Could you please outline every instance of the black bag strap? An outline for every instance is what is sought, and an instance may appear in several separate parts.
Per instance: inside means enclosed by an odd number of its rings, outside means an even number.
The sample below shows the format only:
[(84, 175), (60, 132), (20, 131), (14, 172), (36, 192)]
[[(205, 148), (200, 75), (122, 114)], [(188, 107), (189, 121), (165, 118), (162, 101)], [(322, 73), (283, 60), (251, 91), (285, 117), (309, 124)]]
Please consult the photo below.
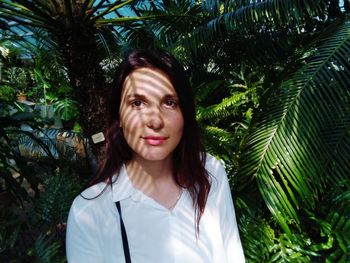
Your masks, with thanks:
[(130, 253), (129, 248), (127, 236), (124, 224), (122, 217), (121, 209), (120, 205), (120, 201), (119, 201), (115, 203), (117, 207), (119, 213), (120, 221), (121, 231), (123, 246), (124, 254), (125, 258), (125, 262), (127, 263), (131, 263)]

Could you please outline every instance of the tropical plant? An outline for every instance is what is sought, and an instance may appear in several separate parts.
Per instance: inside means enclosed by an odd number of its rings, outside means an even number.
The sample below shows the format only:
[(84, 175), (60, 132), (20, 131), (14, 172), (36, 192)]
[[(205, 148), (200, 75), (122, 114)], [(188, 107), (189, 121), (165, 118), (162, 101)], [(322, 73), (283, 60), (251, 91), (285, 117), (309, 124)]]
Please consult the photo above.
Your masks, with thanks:
[(258, 107), (259, 100), (258, 99), (260, 90), (262, 89), (262, 81), (257, 72), (254, 77), (251, 70), (242, 65), (239, 70), (237, 69), (233, 70), (227, 75), (227, 79), (220, 80), (220, 74), (216, 75), (217, 80), (208, 83), (204, 82), (195, 89), (196, 93), (197, 107), (197, 118), (201, 125), (204, 132), (204, 138), (207, 150), (212, 154), (223, 160), (225, 162), (227, 170), (233, 171), (234, 167), (238, 165), (238, 155), (240, 143), (250, 124), (253, 110)]
[[(291, 239), (296, 239), (294, 233), (302, 232), (312, 236), (321, 236), (325, 217), (329, 214), (335, 212), (333, 206), (320, 212), (318, 204), (324, 199), (324, 195), (334, 188), (348, 190), (350, 185), (349, 168), (347, 161), (349, 157), (349, 102), (350, 96), (347, 86), (349, 82), (349, 61), (344, 60), (342, 54), (347, 54), (350, 46), (349, 24), (347, 21), (332, 32), (330, 36), (320, 40), (317, 49), (312, 49), (313, 54), (306, 60), (306, 64), (297, 71), (290, 79), (283, 82), (279, 88), (271, 92), (260, 114), (258, 114), (249, 134), (245, 139), (240, 170), (238, 176), (245, 178), (256, 178), (260, 191), (267, 205), (281, 226)], [(328, 231), (327, 239), (335, 239), (339, 242), (337, 254), (348, 255), (350, 243), (348, 237), (339, 240)], [(305, 228), (302, 223), (305, 220), (314, 220), (315, 229)], [(335, 228), (331, 223), (328, 227)], [(343, 249), (339, 244), (345, 244)], [(338, 192), (339, 196), (344, 193)], [(343, 225), (345, 231), (347, 226)], [(303, 243), (299, 238), (298, 242)]]
[[(79, 191), (82, 184), (87, 180), (90, 168), (88, 154), (87, 139), (76, 133), (51, 129), (42, 129), (43, 124), (39, 121), (40, 117), (34, 112), (15, 110), (16, 105), (12, 103), (2, 102), (0, 114), (0, 223), (0, 262), (25, 262), (29, 261), (42, 262), (65, 262), (64, 249), (65, 224), (70, 204)], [(86, 177), (82, 177), (84, 168)]]
[(27, 95), (28, 91), (27, 86), (28, 88), (28, 85), (29, 71), (22, 67), (18, 67), (14, 66), (14, 67), (7, 68), (4, 73), (7, 77), (9, 81), (14, 88), (17, 92), (17, 94), (20, 94)]
[(61, 119), (66, 121), (74, 119), (77, 115), (77, 109), (76, 105), (74, 101), (68, 98), (64, 98), (66, 99), (55, 101), (53, 104), (54, 109), (55, 113), (59, 115)]
[[(45, 30), (57, 46), (56, 46), (61, 55), (74, 91), (73, 95), (73, 99), (77, 101), (80, 116), (79, 121), (86, 135), (90, 136), (105, 129), (105, 114), (107, 87), (106, 79), (99, 63), (102, 59), (102, 54), (99, 46), (107, 46), (109, 51), (116, 50), (118, 40), (123, 36), (111, 26), (118, 24), (128, 26), (133, 22), (148, 18), (146, 17), (141, 18), (135, 15), (120, 15), (119, 10), (136, 2), (132, 0), (118, 1), (112, 3), (106, 0), (99, 1), (95, 0), (57, 1), (52, 0), (48, 1), (12, 0), (13, 1), (1, 0), (0, 5), (1, 10), (0, 17), (6, 21), (13, 21), (17, 25), (31, 32), (33, 28), (39, 28)], [(103, 156), (99, 153), (101, 145), (93, 145), (96, 156)], [(5, 27), (8, 31), (12, 28)], [(112, 41), (112, 45), (107, 45)], [(105, 18), (108, 16), (113, 18)]]

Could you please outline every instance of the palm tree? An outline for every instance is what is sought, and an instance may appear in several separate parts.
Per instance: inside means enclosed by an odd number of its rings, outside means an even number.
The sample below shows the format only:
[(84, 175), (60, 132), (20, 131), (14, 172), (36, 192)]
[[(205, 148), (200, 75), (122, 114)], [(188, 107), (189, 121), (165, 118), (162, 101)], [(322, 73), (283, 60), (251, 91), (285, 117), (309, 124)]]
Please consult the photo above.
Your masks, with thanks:
[[(100, 64), (102, 57), (100, 45), (105, 45), (110, 39), (112, 43), (108, 48), (114, 51), (123, 36), (112, 26), (118, 24), (129, 26), (132, 22), (144, 19), (136, 16), (124, 16), (119, 13), (120, 9), (133, 4), (134, 0), (116, 1), (101, 0), (103, 1), (90, 0), (58, 1), (54, 0), (46, 1), (12, 0), (14, 1), (0, 0), (0, 18), (7, 22), (11, 22), (23, 30), (31, 32), (36, 29), (42, 29), (47, 31), (54, 42), (62, 58), (68, 74), (71, 84), (74, 89), (74, 98), (78, 103), (80, 115), (79, 121), (85, 134), (89, 137), (104, 130), (105, 126), (105, 111), (107, 95), (107, 83)], [(101, 143), (93, 147), (96, 156), (101, 156)], [(14, 31), (13, 26), (6, 29)], [(105, 18), (107, 16), (112, 18)]]

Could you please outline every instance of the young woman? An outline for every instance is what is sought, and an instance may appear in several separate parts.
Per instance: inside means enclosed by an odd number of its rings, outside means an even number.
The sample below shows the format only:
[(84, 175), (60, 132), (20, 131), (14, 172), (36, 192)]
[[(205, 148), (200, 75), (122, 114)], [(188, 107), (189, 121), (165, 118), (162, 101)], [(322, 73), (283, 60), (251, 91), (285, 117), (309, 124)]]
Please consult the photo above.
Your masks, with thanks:
[(67, 229), (67, 258), (69, 263), (127, 262), (140, 263), (234, 263), (245, 262), (238, 231), (232, 199), (225, 170), (219, 161), (203, 151), (196, 121), (194, 101), (189, 82), (181, 65), (167, 52), (156, 49), (148, 49), (130, 53), (120, 67), (111, 96), (109, 129), (106, 134), (106, 156), (97, 176), (90, 187), (74, 200), (69, 215)]

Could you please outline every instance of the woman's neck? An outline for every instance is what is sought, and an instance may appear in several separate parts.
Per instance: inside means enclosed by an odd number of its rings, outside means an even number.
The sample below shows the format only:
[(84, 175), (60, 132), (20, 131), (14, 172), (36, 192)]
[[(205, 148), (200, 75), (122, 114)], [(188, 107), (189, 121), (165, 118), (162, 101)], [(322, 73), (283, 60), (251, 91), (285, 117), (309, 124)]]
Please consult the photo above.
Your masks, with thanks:
[(168, 188), (164, 185), (175, 184), (173, 173), (173, 168), (172, 159), (170, 158), (160, 161), (150, 161), (138, 158), (132, 158), (126, 165), (126, 169), (129, 177), (135, 187), (142, 191), (146, 194), (157, 192), (162, 188)]
[(134, 187), (141, 191), (146, 195), (153, 199), (160, 204), (170, 210), (174, 208), (181, 195), (182, 191), (181, 187), (177, 184), (174, 178), (173, 174), (173, 170), (172, 159), (168, 158), (162, 161), (148, 161), (141, 159), (134, 158), (126, 164), (126, 169), (129, 177)]

